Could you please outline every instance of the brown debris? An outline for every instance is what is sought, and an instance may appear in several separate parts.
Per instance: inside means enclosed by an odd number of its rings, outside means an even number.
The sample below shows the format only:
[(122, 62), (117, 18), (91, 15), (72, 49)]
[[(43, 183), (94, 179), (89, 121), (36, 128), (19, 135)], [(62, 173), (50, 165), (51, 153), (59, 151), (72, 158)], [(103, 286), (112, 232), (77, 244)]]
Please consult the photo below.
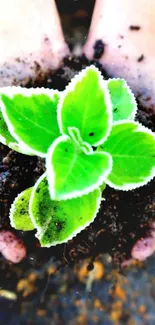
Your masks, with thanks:
[(46, 315), (46, 311), (43, 309), (38, 309), (37, 312), (37, 316), (41, 317), (45, 317)]
[(140, 26), (136, 25), (130, 25), (129, 28), (131, 31), (138, 31), (142, 28)]
[(142, 62), (144, 59), (144, 55), (142, 54), (137, 60), (137, 62)]
[(22, 293), (22, 296), (25, 297), (26, 297), (37, 292), (38, 290), (37, 286), (36, 285), (37, 275), (34, 273), (29, 273), (31, 274), (27, 277), (29, 278), (24, 278), (20, 280), (19, 281), (17, 285), (17, 292)]
[(117, 322), (120, 320), (121, 317), (123, 312), (123, 304), (122, 302), (118, 300), (119, 301), (117, 301), (112, 304), (111, 319), (115, 322), (116, 322), (115, 324), (119, 324)]
[(102, 40), (97, 40), (94, 45), (94, 59), (100, 59), (103, 54), (105, 49), (105, 45)]
[(121, 284), (117, 284), (114, 291), (113, 295), (115, 298), (119, 298), (123, 301), (126, 301), (127, 297), (126, 299), (126, 293), (122, 288), (120, 285)]

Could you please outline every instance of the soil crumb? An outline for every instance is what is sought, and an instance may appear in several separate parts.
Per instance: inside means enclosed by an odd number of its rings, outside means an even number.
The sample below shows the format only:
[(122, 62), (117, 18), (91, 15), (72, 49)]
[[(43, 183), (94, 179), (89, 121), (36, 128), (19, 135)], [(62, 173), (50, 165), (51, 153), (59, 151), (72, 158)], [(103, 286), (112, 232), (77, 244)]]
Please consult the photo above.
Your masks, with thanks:
[(137, 62), (142, 62), (144, 59), (145, 58), (143, 54), (137, 59)]
[(138, 31), (142, 28), (140, 26), (136, 25), (130, 25), (129, 28), (131, 31)]
[(100, 59), (103, 54), (105, 49), (105, 45), (102, 40), (98, 40), (95, 42), (94, 49), (94, 59)]

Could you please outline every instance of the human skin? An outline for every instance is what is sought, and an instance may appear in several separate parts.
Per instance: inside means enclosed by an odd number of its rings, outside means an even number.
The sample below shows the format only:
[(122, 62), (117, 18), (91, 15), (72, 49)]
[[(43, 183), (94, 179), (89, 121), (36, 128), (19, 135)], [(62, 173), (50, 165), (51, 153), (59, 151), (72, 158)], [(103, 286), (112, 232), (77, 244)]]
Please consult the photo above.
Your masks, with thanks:
[(58, 13), (54, 0), (0, 0), (0, 86), (5, 86), (15, 84), (25, 84), (30, 78), (32, 79), (36, 77), (40, 72), (43, 73), (49, 70), (54, 70), (59, 67), (64, 57), (69, 54), (68, 47), (64, 40)]
[(84, 54), (90, 59), (92, 59), (94, 54), (94, 45), (97, 40), (102, 40), (104, 44), (104, 52), (100, 59), (101, 62), (111, 76), (118, 77), (123, 77), (127, 80), (135, 94), (138, 95), (140, 100), (146, 107), (155, 109), (155, 43), (154, 39), (155, 33), (155, 0), (96, 0), (96, 2), (89, 33), (86, 43), (83, 50)]
[[(101, 40), (104, 45), (104, 50), (102, 55), (99, 60), (110, 76), (125, 78), (135, 94), (146, 109), (150, 109), (155, 111), (155, 43), (154, 39), (155, 33), (155, 0), (96, 0), (93, 16), (87, 40), (82, 52), (90, 59), (92, 59), (94, 55), (94, 46), (97, 40)], [(153, 223), (150, 227), (150, 234), (145, 238), (139, 239), (135, 244), (131, 252), (131, 257), (143, 261), (155, 251), (155, 227)]]
[(0, 233), (0, 253), (8, 260), (13, 263), (18, 263), (22, 261), (26, 256), (26, 248), (23, 241), (15, 236), (11, 231), (5, 230), (1, 230)]

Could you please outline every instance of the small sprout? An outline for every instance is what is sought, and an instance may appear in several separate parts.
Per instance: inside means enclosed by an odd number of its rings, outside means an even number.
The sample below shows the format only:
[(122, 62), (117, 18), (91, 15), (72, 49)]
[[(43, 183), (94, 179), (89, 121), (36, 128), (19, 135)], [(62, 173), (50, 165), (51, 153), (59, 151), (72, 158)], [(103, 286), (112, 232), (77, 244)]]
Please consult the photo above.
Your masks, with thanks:
[(48, 247), (68, 241), (93, 221), (99, 209), (101, 201), (105, 199), (100, 195), (107, 184), (113, 188), (124, 190), (131, 190), (148, 183), (155, 175), (155, 134), (134, 120), (137, 109), (137, 104), (134, 96), (124, 79), (110, 79), (105, 81), (95, 66), (89, 66), (72, 79), (70, 83), (63, 92), (41, 88), (37, 89), (27, 89), (19, 87), (6, 87), (0, 89), (0, 140), (11, 147), (10, 142), (14, 150), (22, 150), (23, 153), (36, 155), (46, 158), (46, 171), (32, 188), (24, 191), (15, 199), (10, 212), (11, 225), (17, 229), (28, 230), (37, 229), (36, 235), (42, 246)]
[[(54, 142), (49, 149), (47, 156), (47, 162), (46, 164), (50, 195), (53, 200), (65, 200), (81, 196), (87, 194), (100, 186), (104, 182), (112, 168), (112, 160), (110, 155), (102, 151), (98, 152), (86, 152), (85, 148), (79, 146), (79, 150), (75, 149), (78, 148), (74, 145), (69, 136), (63, 135), (58, 138)], [(68, 149), (68, 154), (64, 156), (64, 147)], [(64, 168), (61, 167), (63, 163)], [(95, 165), (98, 168), (94, 168)]]

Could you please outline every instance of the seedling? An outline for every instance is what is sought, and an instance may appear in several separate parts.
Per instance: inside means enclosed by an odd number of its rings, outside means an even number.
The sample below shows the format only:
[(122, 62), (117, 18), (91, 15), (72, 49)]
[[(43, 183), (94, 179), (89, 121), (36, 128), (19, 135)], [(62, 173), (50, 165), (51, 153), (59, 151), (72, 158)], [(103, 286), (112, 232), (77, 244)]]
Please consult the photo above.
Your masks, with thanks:
[(75, 76), (63, 92), (56, 91), (42, 88), (38, 89), (28, 89), (17, 87), (11, 87), (1, 88), (0, 92), (1, 120), (1, 141), (14, 149), (26, 154), (37, 155), (45, 159), (46, 169), (45, 173), (39, 178), (34, 187), (27, 189), (18, 195), (11, 207), (10, 214), (11, 225), (18, 230), (27, 230), (37, 229), (36, 235), (42, 246), (47, 247), (68, 241), (92, 222), (96, 216), (103, 198), (101, 193), (106, 184), (118, 190), (131, 190), (148, 183), (155, 175), (155, 135), (149, 130), (134, 120), (137, 108), (136, 100), (125, 80), (121, 79), (114, 79), (104, 80), (96, 67), (90, 66)]

